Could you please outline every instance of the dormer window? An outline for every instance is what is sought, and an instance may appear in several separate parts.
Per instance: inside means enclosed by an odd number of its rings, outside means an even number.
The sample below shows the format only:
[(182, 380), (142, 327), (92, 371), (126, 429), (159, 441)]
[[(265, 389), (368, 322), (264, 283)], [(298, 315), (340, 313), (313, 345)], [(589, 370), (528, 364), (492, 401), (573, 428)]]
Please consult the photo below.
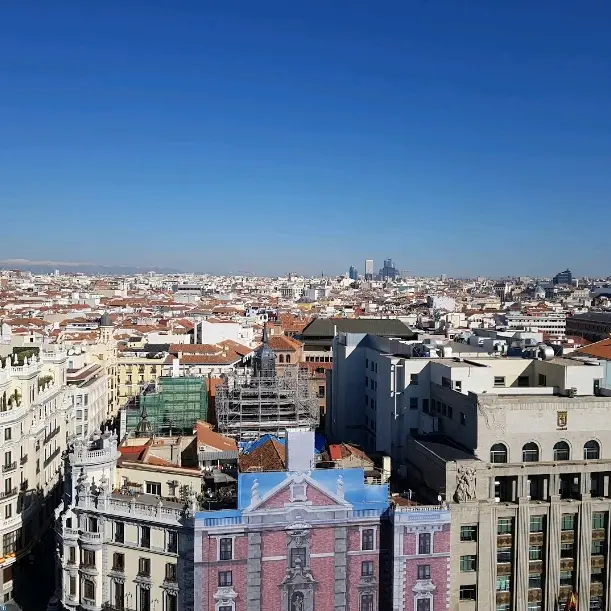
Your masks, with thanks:
[(291, 502), (300, 501), (307, 501), (306, 492), (306, 483), (294, 483), (291, 487)]

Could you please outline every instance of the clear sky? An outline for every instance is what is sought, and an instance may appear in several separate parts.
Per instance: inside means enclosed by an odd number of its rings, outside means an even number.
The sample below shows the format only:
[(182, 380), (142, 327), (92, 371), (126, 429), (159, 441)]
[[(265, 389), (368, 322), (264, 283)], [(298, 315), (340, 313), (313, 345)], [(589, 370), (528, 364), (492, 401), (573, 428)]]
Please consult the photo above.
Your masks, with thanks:
[(0, 19), (0, 257), (161, 266), (218, 273), (241, 270), (273, 274), (287, 271), (341, 273), (354, 263), (362, 272), (365, 258), (374, 257), (377, 269), (386, 255), (413, 273), (462, 275), (553, 274), (569, 265), (578, 274), (611, 274), (608, 228), (611, 217), (611, 2), (607, 0), (309, 0), (305, 1), (205, 0), (3, 0)]

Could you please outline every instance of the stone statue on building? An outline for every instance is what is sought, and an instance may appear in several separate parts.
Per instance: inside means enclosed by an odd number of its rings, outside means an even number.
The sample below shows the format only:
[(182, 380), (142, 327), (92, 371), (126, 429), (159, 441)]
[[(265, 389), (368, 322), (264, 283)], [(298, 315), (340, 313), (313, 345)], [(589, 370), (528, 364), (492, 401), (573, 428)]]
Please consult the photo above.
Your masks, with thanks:
[(476, 495), (475, 482), (476, 484), (476, 473), (474, 467), (459, 467), (457, 474), (457, 483), (454, 497), (456, 502), (461, 503), (475, 499)]

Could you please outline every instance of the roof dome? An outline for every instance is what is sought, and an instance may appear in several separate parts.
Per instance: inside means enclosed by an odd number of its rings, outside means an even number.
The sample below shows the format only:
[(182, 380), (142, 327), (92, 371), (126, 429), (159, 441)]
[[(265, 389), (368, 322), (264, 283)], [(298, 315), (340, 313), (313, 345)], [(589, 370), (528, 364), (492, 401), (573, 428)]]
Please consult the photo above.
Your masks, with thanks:
[(265, 323), (263, 331), (263, 343), (254, 351), (253, 363), (254, 375), (258, 377), (275, 377), (275, 354), (268, 344), (268, 339), (267, 326)]
[(102, 327), (112, 327), (113, 325), (109, 315), (105, 313), (101, 316), (99, 324)]

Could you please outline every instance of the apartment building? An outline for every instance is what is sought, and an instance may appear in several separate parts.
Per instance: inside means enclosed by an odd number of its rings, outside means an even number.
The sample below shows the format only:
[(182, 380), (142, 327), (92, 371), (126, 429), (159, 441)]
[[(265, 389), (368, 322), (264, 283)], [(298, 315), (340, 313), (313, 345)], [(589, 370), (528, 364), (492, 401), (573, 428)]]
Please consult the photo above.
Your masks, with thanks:
[(555, 312), (547, 311), (543, 312), (533, 311), (525, 312), (507, 312), (506, 319), (508, 329), (536, 329), (537, 331), (546, 333), (553, 337), (565, 337), (567, 331), (566, 326), (566, 314), (563, 312)]
[(197, 458), (197, 443), (195, 438), (146, 439), (130, 439), (119, 447), (115, 433), (97, 431), (87, 440), (76, 439), (65, 466), (65, 486), (63, 502), (57, 514), (58, 562), (61, 586), (61, 602), (67, 610), (136, 609), (140, 611), (186, 611), (193, 608), (193, 526), (192, 515), (197, 506), (196, 495), (202, 490)]
[(587, 312), (575, 315), (567, 319), (567, 333), (578, 336), (594, 342), (609, 338), (611, 334), (611, 312), (604, 312)]
[(78, 436), (86, 439), (94, 430), (102, 427), (108, 418), (108, 376), (104, 367), (96, 364), (86, 365), (79, 369), (68, 369), (67, 377), (66, 399), (70, 405), (73, 417), (69, 421), (70, 436)]
[[(604, 370), (598, 362), (555, 357), (549, 348), (539, 347), (538, 358), (507, 358), (483, 355), (478, 358), (413, 357), (413, 347), (371, 338), (339, 337), (333, 376), (336, 424), (349, 437), (366, 417), (375, 424), (364, 429), (377, 450), (388, 452), (415, 494), (430, 504), (441, 498), (450, 508), (452, 540), (450, 562), (451, 585), (449, 600), (450, 609), (543, 610), (556, 611), (574, 590), (581, 609), (609, 608), (609, 513), (611, 509), (611, 428), (608, 423), (611, 398), (601, 386)], [(367, 374), (369, 382), (361, 385), (360, 410), (355, 410), (354, 394), (349, 395), (350, 412), (341, 396)]]
[(2, 484), (0, 490), (0, 528), (2, 536), (2, 557), (0, 561), (0, 600), (6, 604), (13, 599), (14, 578), (18, 576), (28, 561), (27, 556), (33, 547), (43, 536), (60, 497), (61, 454), (66, 446), (66, 438), (69, 432), (70, 405), (65, 399), (64, 391), (66, 383), (66, 353), (58, 348), (43, 348), (36, 354), (20, 358), (16, 352), (0, 361), (0, 442), (4, 459), (2, 463)]

